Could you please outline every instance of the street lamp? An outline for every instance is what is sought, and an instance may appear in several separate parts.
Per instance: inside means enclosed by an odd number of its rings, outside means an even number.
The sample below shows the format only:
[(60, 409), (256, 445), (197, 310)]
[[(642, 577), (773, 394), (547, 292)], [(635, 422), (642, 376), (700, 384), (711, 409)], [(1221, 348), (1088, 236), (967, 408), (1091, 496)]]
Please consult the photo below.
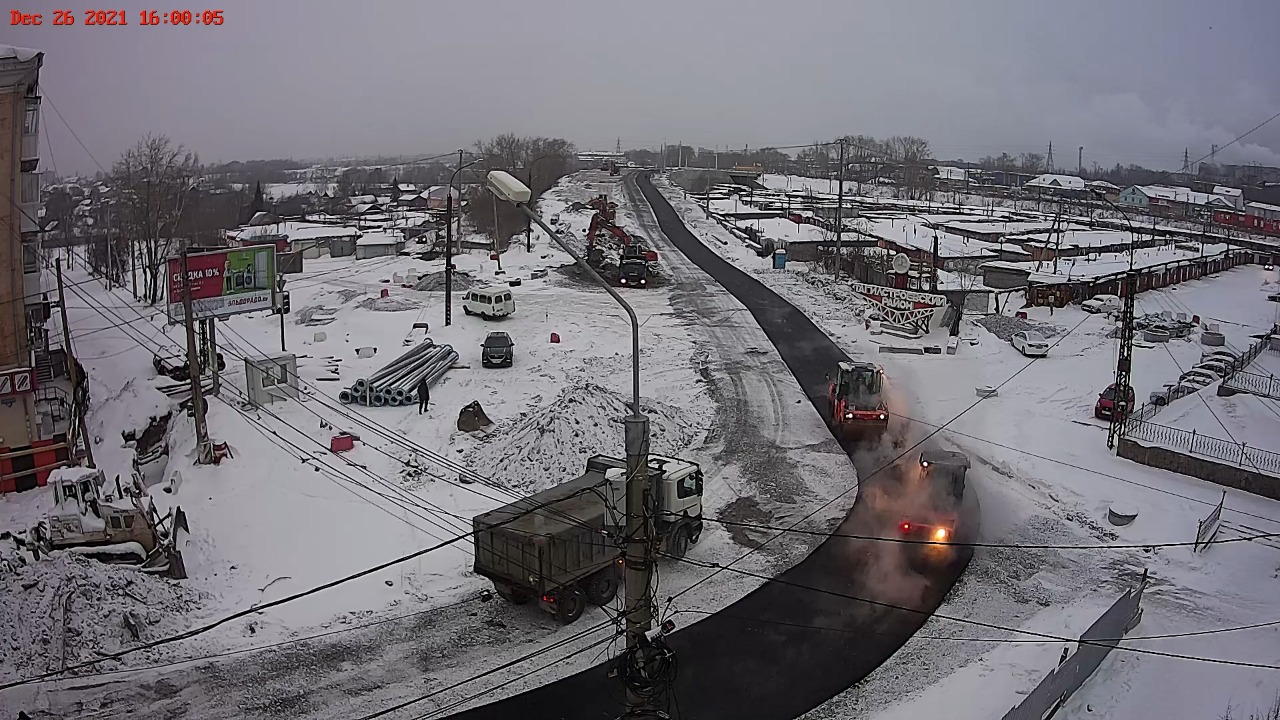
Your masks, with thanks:
[[(563, 157), (557, 153), (546, 154), (535, 159), (528, 164), (526, 186), (531, 189), (533, 184), (532, 178), (534, 166), (539, 162), (546, 159), (556, 157)], [(526, 251), (531, 253), (531, 229), (532, 225), (530, 220), (526, 217)]]
[[(531, 189), (507, 172), (496, 170), (488, 173), (486, 186), (498, 198), (513, 204), (542, 229), (562, 249), (622, 307), (629, 317), (632, 333), (632, 396), (631, 413), (624, 421), (624, 444), (627, 455), (625, 584), (626, 632), (628, 650), (634, 652), (642, 646), (651, 627), (652, 613), (648, 592), (652, 579), (653, 562), (649, 554), (652, 526), (645, 508), (649, 439), (649, 420), (640, 411), (640, 358), (639, 323), (633, 308), (577, 253), (529, 207), (532, 197)], [(641, 699), (629, 694), (628, 703), (634, 710), (646, 705)]]
[(452, 227), (453, 183), (459, 173), (463, 170), (479, 163), (482, 158), (478, 158), (465, 165), (461, 163), (463, 151), (459, 150), (459, 165), (452, 174), (446, 189), (446, 248), (445, 287), (444, 322), (445, 326), (451, 326), (451, 312), (453, 277), (453, 248)]

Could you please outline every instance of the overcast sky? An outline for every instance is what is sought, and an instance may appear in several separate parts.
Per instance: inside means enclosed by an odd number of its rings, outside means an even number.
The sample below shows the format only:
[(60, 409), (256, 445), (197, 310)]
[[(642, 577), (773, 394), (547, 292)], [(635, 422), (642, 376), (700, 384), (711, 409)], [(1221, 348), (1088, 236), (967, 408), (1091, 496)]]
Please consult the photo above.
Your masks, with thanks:
[[(89, 173), (97, 167), (53, 111), (55, 106), (98, 162), (106, 166), (147, 131), (165, 133), (210, 160), (441, 153), (502, 132), (567, 137), (584, 150), (658, 146), (665, 141), (710, 147), (792, 145), (849, 133), (918, 135), (931, 140), (936, 157), (973, 159), (998, 152), (1043, 151), (1052, 139), (1057, 165), (1075, 166), (1078, 146), (1084, 146), (1085, 164), (1127, 162), (1176, 169), (1188, 147), (1194, 159), (1280, 111), (1280, 0), (836, 0), (637, 0), (462, 1), (412, 0), (221, 0), (223, 26), (139, 26), (139, 11), (172, 7), (121, 0), (110, 4), (128, 9), (128, 27), (86, 27), (79, 9), (74, 27), (53, 27), (49, 2), (29, 0), (26, 5), (45, 14), (42, 27), (8, 27), (2, 42), (44, 50), (45, 127), (53, 147), (41, 167)], [(1219, 156), (1220, 161), (1280, 164), (1279, 119)]]

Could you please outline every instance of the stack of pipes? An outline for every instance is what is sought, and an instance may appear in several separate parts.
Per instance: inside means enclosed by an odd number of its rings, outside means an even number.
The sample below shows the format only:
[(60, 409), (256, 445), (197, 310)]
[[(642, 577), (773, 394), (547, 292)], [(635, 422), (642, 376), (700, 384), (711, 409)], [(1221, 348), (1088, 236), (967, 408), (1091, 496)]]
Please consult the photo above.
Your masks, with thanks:
[(424, 380), (431, 386), (459, 359), (458, 353), (449, 345), (436, 345), (429, 339), (405, 353), (367, 378), (357, 379), (352, 386), (339, 392), (338, 400), (343, 403), (356, 403), (373, 407), (411, 405), (417, 402), (417, 385)]

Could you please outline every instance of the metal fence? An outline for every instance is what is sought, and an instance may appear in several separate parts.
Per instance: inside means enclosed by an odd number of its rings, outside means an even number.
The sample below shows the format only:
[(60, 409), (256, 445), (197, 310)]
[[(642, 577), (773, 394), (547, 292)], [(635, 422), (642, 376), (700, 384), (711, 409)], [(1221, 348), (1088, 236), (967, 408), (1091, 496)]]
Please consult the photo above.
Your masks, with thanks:
[(1280, 453), (1250, 447), (1245, 444), (1201, 434), (1194, 430), (1183, 430), (1140, 419), (1135, 414), (1126, 421), (1124, 431), (1125, 438), (1154, 443), (1225, 462), (1245, 469), (1280, 476)]
[(1198, 525), (1195, 543), (1193, 547), (1193, 552), (1199, 552), (1207, 548), (1213, 541), (1221, 528), (1221, 515), (1225, 504), (1226, 491), (1223, 491), (1219, 504), (1215, 508), (1205, 519), (1198, 521)]
[(1272, 376), (1240, 371), (1233, 373), (1223, 380), (1222, 386), (1255, 395), (1276, 399), (1280, 399), (1280, 379)]
[(1137, 588), (1129, 588), (1080, 638), (1080, 643), (1073, 654), (1067, 657), (1015, 707), (1003, 716), (1003, 720), (1041, 720), (1056, 711), (1096, 670), (1109, 653), (1140, 620), (1142, 594), (1147, 582), (1147, 575), (1145, 571)]

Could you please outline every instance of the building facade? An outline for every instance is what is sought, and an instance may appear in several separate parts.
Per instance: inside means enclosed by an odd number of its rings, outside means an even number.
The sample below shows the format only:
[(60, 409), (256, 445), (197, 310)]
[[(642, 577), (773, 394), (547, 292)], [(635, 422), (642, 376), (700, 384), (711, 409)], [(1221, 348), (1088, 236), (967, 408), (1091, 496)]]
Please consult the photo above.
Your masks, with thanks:
[(47, 353), (48, 343), (44, 335), (48, 304), (42, 294), (38, 219), (40, 204), (38, 141), (40, 101), (38, 79), (44, 53), (29, 49), (0, 46), (0, 187), (10, 200), (0, 204), (0, 227), (5, 231), (0, 246), (0, 448), (24, 448), (44, 438), (34, 390), (37, 383), (35, 349), (39, 348)]

